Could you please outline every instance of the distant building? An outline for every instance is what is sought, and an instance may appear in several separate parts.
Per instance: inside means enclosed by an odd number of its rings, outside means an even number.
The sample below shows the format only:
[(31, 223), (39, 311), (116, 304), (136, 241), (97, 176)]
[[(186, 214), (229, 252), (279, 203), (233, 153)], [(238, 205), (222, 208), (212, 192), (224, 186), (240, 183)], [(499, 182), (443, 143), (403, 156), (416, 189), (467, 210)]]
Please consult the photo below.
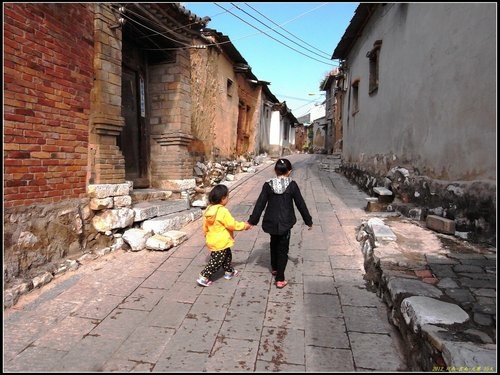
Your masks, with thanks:
[(312, 122), (313, 142), (313, 153), (327, 153), (327, 149), (328, 145), (327, 136), (329, 132), (327, 120), (325, 116), (325, 103), (323, 102), (313, 106), (310, 111), (310, 121)]
[(302, 152), (308, 152), (310, 143), (311, 144), (313, 143), (309, 141), (308, 130), (311, 126), (310, 117), (310, 112), (304, 115), (297, 118), (298, 125), (296, 126), (295, 131), (296, 147), (297, 151)]
[(342, 151), (342, 133), (343, 129), (342, 124), (342, 105), (344, 97), (345, 87), (343, 80), (343, 76), (340, 72), (338, 68), (334, 68), (323, 80), (320, 86), (320, 90), (325, 92), (325, 118), (327, 130), (325, 146), (328, 153), (337, 153)]

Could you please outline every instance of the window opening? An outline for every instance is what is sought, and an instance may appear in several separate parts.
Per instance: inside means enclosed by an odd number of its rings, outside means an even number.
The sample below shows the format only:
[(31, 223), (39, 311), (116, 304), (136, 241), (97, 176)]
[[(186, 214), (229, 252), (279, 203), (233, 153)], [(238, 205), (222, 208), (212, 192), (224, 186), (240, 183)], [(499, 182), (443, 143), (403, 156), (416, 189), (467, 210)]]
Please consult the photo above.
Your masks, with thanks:
[(359, 85), (360, 79), (357, 79), (353, 81), (351, 85), (352, 87), (352, 98), (353, 102), (352, 111), (352, 115), (355, 115), (358, 111), (359, 113)]
[(376, 92), (378, 88), (379, 84), (379, 59), (380, 49), (382, 44), (382, 40), (375, 41), (372, 49), (366, 55), (369, 59), (369, 93), (370, 95)]

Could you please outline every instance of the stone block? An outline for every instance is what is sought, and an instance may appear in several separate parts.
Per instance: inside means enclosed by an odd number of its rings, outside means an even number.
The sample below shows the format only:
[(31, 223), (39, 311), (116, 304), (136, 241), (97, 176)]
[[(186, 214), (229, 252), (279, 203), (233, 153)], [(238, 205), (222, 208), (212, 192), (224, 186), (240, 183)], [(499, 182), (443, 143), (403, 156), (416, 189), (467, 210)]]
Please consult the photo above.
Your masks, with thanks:
[(427, 228), (434, 230), (441, 233), (450, 234), (454, 234), (455, 232), (455, 222), (452, 220), (438, 216), (434, 215), (428, 215), (426, 219), (426, 224)]
[(373, 192), (374, 190), (375, 195), (380, 196), (392, 196), (392, 191), (384, 187), (373, 187)]
[(387, 209), (387, 203), (381, 203), (377, 201), (368, 201), (366, 211), (371, 212), (385, 212)]
[(373, 187), (373, 191), (378, 200), (379, 203), (391, 203), (394, 199), (392, 191), (384, 187)]

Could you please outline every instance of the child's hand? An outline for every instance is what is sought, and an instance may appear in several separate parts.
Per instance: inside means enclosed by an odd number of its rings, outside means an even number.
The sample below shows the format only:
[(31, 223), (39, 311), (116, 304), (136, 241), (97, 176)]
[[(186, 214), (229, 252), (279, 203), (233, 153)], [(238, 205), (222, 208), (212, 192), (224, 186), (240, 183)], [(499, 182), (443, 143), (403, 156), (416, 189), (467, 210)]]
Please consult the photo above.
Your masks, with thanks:
[(247, 221), (245, 224), (245, 230), (248, 230), (252, 228), (254, 226), (249, 223)]
[(312, 225), (308, 227), (308, 230), (312, 230)]

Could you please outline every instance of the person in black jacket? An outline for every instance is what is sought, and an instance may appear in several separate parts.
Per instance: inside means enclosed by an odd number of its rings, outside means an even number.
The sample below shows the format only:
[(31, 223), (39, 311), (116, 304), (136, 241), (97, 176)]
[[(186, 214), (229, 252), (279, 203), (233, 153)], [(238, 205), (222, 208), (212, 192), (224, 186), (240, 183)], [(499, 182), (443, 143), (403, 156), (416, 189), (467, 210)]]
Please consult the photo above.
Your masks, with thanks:
[(264, 183), (262, 190), (256, 202), (252, 213), (249, 218), (248, 223), (252, 225), (257, 225), (261, 215), (265, 208), (265, 211), (262, 222), (263, 231), (270, 234), (270, 243), (271, 263), (272, 273), (275, 277), (276, 287), (281, 288), (285, 287), (288, 283), (285, 279), (285, 273), (288, 257), (291, 229), (297, 221), (294, 209), (294, 203), (300, 213), (305, 224), (311, 229), (313, 224), (312, 218), (300, 191), (298, 184), (290, 178), (290, 174), (292, 170), (292, 163), (287, 159), (281, 158), (277, 160), (274, 170), (277, 176)]

